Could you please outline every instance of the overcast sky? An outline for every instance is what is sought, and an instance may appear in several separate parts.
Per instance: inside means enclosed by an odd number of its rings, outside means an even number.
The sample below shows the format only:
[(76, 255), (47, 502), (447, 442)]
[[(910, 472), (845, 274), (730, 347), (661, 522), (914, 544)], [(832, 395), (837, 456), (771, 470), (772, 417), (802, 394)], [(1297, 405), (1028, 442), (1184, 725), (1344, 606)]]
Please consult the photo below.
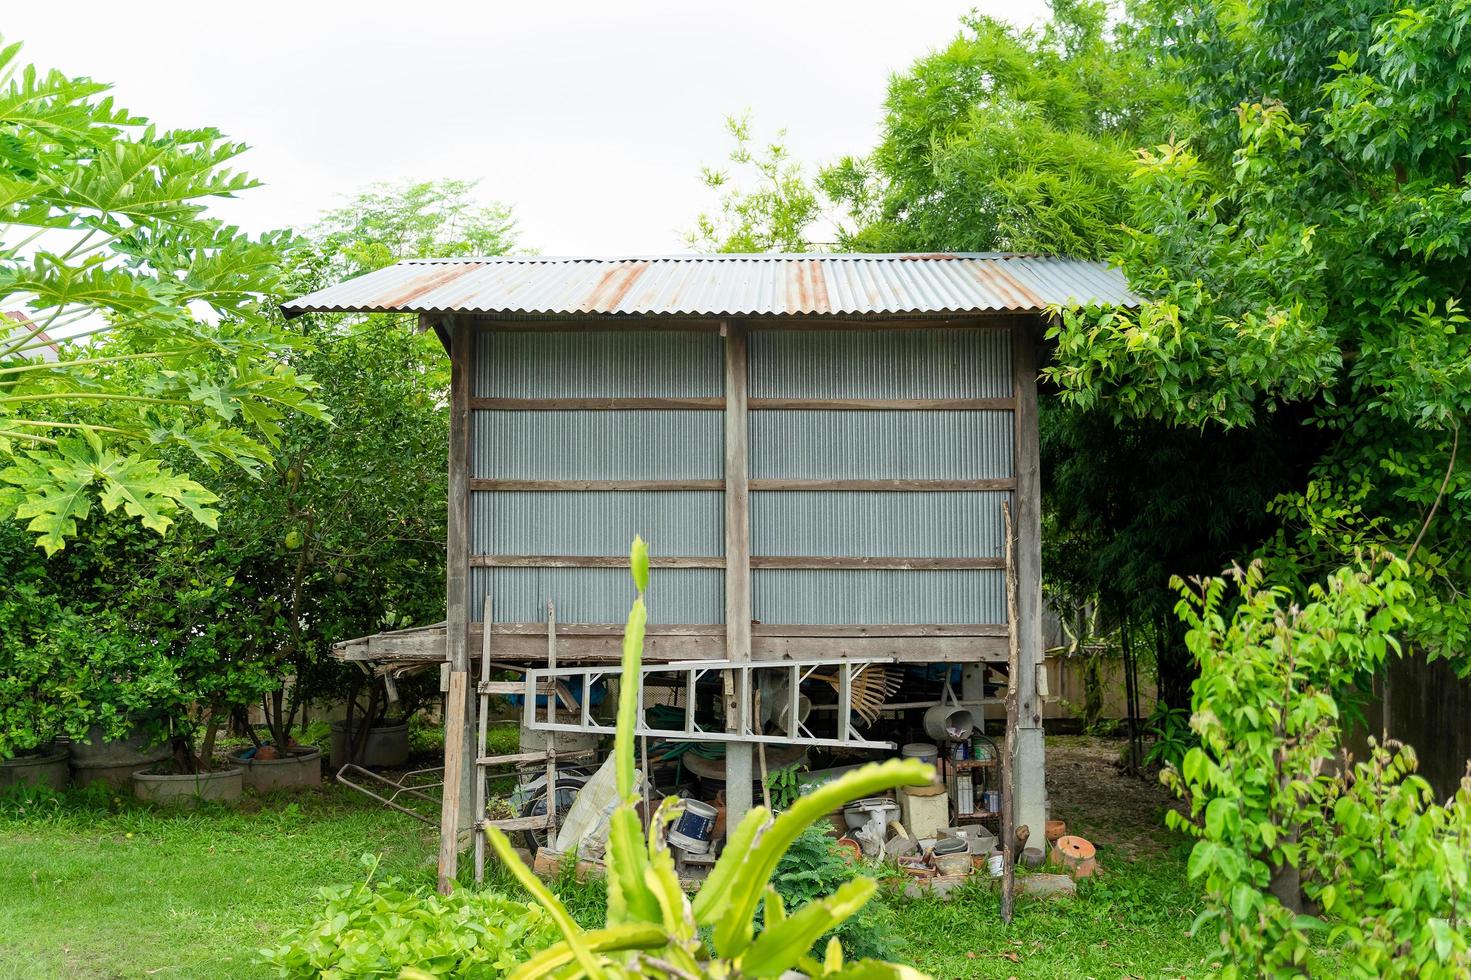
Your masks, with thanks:
[(701, 164), (721, 164), (730, 146), (722, 116), (751, 108), (759, 137), (785, 127), (793, 155), (813, 163), (868, 149), (875, 140), (888, 76), (952, 37), (970, 7), (1022, 23), (1044, 14), (1044, 1), (742, 0), (723, 3), (556, 0), (375, 2), (152, 2), (132, 5), (88, 2), (6, 5), (5, 41), (23, 40), (28, 61), (113, 83), (118, 103), (165, 126), (212, 125), (251, 145), (244, 167), (266, 184), (216, 212), (252, 231), (306, 224), (370, 181), (446, 177), (479, 179), (479, 194), (514, 206), (525, 245), (551, 255), (684, 252), (683, 234), (713, 199), (697, 178)]

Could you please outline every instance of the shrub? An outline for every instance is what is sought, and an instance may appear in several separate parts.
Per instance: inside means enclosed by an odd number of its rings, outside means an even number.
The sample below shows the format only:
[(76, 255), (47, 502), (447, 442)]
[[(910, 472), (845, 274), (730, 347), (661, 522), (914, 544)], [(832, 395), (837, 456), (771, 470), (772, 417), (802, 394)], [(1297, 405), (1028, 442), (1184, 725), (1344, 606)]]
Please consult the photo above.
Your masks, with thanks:
[[(1285, 589), (1266, 587), (1260, 564), (1234, 572), (1238, 594), (1229, 597), (1224, 579), (1209, 579), (1183, 591), (1180, 612), (1189, 627), (1187, 642), (1200, 663), (1191, 725), (1200, 740), (1163, 778), (1189, 805), (1188, 817), (1171, 810), (1169, 822), (1197, 837), (1188, 862), (1188, 876), (1204, 885), (1206, 907), (1195, 927), (1215, 926), (1227, 961), (1223, 976), (1294, 976), (1325, 972), (1311, 933), (1326, 934), (1358, 976), (1464, 977), (1471, 967), (1471, 778), (1443, 805), (1435, 803), (1408, 747), (1371, 745), (1366, 761), (1353, 762), (1341, 751), (1339, 692), (1382, 665), (1400, 646), (1396, 635), (1407, 623), (1412, 594), (1404, 561), (1340, 569), (1296, 604)], [(1298, 913), (1301, 890), (1323, 910), (1321, 919)]]
[[(371, 875), (361, 885), (322, 889), (319, 894), (326, 905), (316, 922), (287, 934), (281, 947), (261, 951), (261, 960), (274, 967), (284, 980), (308, 980), (312, 978), (395, 978), (410, 964), (434, 977), (453, 977), (459, 980), (494, 980), (507, 974), (516, 965), (553, 943), (559, 936), (548, 914), (539, 906), (507, 899), (493, 892), (458, 889), (446, 898), (426, 888), (407, 888), (398, 878), (371, 885)], [(376, 869), (376, 859), (365, 855), (364, 864)]]
[[(786, 908), (795, 909), (825, 897), (859, 876), (860, 868), (845, 858), (832, 837), (821, 825), (814, 825), (803, 831), (781, 858), (771, 883)], [(893, 912), (883, 903), (868, 903), (830, 933), (824, 935), (813, 945), (820, 951), (832, 937), (838, 938), (847, 956), (857, 959), (890, 959), (896, 954), (896, 942), (892, 927)]]

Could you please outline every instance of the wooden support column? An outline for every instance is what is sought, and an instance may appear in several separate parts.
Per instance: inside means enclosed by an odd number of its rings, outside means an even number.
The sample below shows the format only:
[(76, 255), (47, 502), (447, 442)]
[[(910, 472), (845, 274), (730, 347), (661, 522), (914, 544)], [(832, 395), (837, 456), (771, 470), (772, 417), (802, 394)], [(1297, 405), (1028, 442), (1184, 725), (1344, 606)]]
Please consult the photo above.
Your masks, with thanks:
[(1015, 505), (1013, 510), (1018, 613), (1011, 627), (1016, 631), (1018, 668), (1008, 684), (1017, 694), (1016, 751), (1013, 813), (1016, 827), (1027, 826), (1033, 839), (1040, 841), (1047, 813), (1042, 706), (1039, 695), (1039, 675), (1043, 667), (1041, 564), (1041, 517), (1036, 344), (1040, 323), (1025, 319), (1012, 327), (1013, 381), (1016, 398), (1014, 440)]
[(475, 756), (471, 686), (468, 682), (470, 601), (469, 564), (469, 505), (470, 389), (472, 384), (474, 332), (467, 318), (455, 315), (449, 323), (451, 370), (451, 389), (448, 452), (448, 499), (446, 542), (446, 651), (451, 670), (446, 710), (445, 751), (445, 779), (441, 817), (441, 842), (439, 860), (439, 889), (447, 893), (457, 873), (458, 834), (474, 825)]
[[(724, 498), (725, 539), (725, 608), (726, 658), (733, 661), (750, 661), (752, 613), (750, 559), (748, 419), (748, 353), (747, 334), (743, 324), (727, 321), (723, 328), (725, 340), (725, 475)], [(752, 805), (752, 752), (750, 743), (730, 742), (726, 744), (726, 771), (727, 827), (735, 827)], [(727, 731), (739, 730), (742, 721), (731, 710), (736, 678), (727, 676)]]

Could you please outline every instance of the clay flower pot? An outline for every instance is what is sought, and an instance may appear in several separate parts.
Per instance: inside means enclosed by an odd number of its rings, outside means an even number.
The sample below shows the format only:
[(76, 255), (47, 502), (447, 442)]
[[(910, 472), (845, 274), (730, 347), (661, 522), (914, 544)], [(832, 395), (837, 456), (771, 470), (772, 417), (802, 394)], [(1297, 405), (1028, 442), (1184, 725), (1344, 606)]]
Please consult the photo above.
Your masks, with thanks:
[(1085, 839), (1077, 836), (1066, 835), (1059, 838), (1054, 845), (1054, 859), (1056, 863), (1065, 868), (1076, 878), (1086, 878), (1095, 873), (1097, 868), (1095, 847)]

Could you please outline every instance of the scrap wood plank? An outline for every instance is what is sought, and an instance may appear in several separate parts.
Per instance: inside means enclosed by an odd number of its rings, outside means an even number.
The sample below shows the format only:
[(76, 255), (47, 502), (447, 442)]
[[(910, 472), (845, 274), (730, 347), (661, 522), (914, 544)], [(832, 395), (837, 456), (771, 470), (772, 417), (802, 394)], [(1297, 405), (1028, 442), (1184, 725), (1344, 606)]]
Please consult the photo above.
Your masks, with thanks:
[(457, 870), (460, 799), (459, 789), (464, 762), (464, 730), (468, 699), (468, 670), (451, 671), (447, 703), (444, 780), (444, 790), (441, 814), (438, 872), (438, 891), (447, 896), (452, 889)]

